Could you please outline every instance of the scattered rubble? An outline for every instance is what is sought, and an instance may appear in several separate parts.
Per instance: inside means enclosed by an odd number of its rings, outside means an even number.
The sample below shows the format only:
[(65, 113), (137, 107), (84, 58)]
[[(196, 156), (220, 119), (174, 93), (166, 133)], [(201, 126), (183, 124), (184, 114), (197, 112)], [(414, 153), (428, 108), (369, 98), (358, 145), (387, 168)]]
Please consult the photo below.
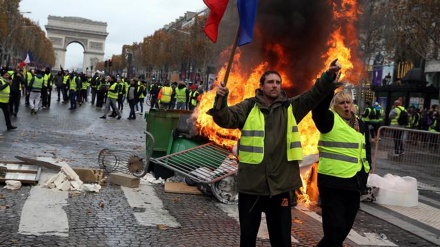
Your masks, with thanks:
[(17, 190), (21, 188), (22, 184), (20, 181), (12, 180), (7, 180), (5, 181), (6, 185), (5, 187), (4, 185), (4, 188), (12, 190)]

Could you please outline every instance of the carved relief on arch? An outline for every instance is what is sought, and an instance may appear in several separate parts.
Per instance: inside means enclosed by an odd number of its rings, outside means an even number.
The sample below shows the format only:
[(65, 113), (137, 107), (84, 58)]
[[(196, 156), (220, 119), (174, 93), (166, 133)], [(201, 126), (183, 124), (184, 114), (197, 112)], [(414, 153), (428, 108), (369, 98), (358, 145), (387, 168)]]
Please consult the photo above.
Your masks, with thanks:
[(95, 42), (91, 41), (90, 44), (90, 49), (97, 50), (103, 50), (103, 43), (101, 42)]
[(96, 69), (96, 65), (99, 61), (99, 59), (95, 57), (91, 58), (90, 59), (90, 65), (95, 67)]
[(84, 50), (87, 50), (88, 44), (88, 40), (83, 38), (76, 38), (70, 37), (66, 37), (65, 40), (65, 45), (66, 47), (71, 43), (75, 42), (78, 43), (83, 46)]
[(52, 42), (53, 46), (58, 46), (62, 47), (63, 45), (63, 39), (58, 37), (49, 37), (50, 41)]

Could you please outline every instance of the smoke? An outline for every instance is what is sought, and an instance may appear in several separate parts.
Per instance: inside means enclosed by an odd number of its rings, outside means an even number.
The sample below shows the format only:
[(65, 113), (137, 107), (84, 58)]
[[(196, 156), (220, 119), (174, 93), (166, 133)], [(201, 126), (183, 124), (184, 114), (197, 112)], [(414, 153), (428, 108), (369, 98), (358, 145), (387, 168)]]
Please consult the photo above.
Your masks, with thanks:
[[(289, 86), (283, 85), (290, 96), (303, 92), (308, 89), (318, 74), (317, 73), (327, 66), (321, 56), (325, 54), (328, 48), (326, 43), (332, 30), (332, 8), (328, 0), (259, 0), (259, 3), (253, 41), (249, 44), (241, 47), (242, 54), (240, 62), (241, 66), (249, 70), (262, 62), (268, 62), (268, 69), (273, 69), (286, 73), (288, 78), (286, 78), (294, 84)], [(271, 47), (275, 45), (282, 45), (284, 62)]]

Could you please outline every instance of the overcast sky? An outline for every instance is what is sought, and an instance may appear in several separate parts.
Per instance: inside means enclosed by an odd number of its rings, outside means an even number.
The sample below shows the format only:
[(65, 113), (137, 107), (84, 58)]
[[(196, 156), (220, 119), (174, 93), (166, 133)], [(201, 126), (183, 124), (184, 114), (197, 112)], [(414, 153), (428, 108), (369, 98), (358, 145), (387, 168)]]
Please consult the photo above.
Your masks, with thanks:
[[(121, 54), (123, 44), (131, 44), (134, 42), (142, 42), (144, 37), (151, 35), (157, 30), (161, 28), (165, 25), (184, 15), (188, 11), (194, 12), (203, 10), (206, 6), (202, 0), (103, 0), (22, 0), (20, 4), (20, 11), (25, 12), (32, 12), (22, 14), (26, 17), (38, 23), (45, 30), (44, 25), (46, 25), (48, 16), (50, 15), (63, 17), (67, 16), (87, 18), (95, 21), (106, 22), (108, 35), (106, 40), (105, 49), (105, 59), (109, 58), (114, 54)], [(67, 47), (66, 62), (66, 68), (82, 67), (83, 49), (79, 44), (71, 44)]]

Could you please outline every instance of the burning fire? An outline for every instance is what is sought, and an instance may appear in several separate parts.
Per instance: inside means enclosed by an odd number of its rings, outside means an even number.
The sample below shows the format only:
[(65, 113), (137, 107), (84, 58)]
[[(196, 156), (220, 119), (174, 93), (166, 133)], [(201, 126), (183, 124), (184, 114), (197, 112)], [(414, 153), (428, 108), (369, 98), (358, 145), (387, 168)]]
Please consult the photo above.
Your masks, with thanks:
[[(328, 51), (322, 57), (326, 65), (320, 71), (316, 71), (316, 77), (319, 77), (327, 68), (331, 61), (337, 58), (342, 67), (340, 80), (348, 80), (353, 83), (357, 83), (363, 69), (357, 54), (352, 51), (358, 49), (356, 30), (353, 25), (357, 18), (358, 14), (356, 0), (342, 0), (340, 5), (333, 4), (333, 15), (334, 27), (332, 33), (327, 42)], [(192, 117), (197, 119), (196, 126), (200, 135), (206, 136), (212, 141), (218, 144), (230, 148), (235, 145), (240, 137), (240, 131), (236, 129), (225, 129), (217, 126), (206, 112), (213, 107), (216, 92), (215, 87), (221, 82), (217, 81), (214, 85), (214, 89), (203, 94), (201, 98), (200, 102)], [(234, 60), (227, 85), (231, 94), (228, 97), (228, 105), (233, 105), (245, 99), (255, 95), (255, 91), (259, 86), (259, 78), (269, 68), (267, 62), (263, 61), (253, 69), (249, 75), (243, 76), (247, 73), (241, 73), (241, 68), (238, 62), (242, 52), (239, 50), (234, 56)], [(309, 113), (299, 124), (299, 128), (304, 155), (318, 154), (317, 145), (319, 134)], [(283, 83), (283, 88), (292, 88), (295, 82), (291, 81), (287, 78), (286, 65), (289, 61), (285, 56), (284, 47), (278, 44), (274, 45), (266, 45), (265, 49), (278, 55), (279, 60), (277, 65), (271, 67), (280, 72)], [(224, 78), (226, 70), (226, 64), (223, 69), (217, 74), (218, 78)], [(305, 187), (310, 183), (304, 182), (303, 194), (308, 191)], [(311, 81), (309, 87), (315, 82)], [(356, 67), (352, 64), (356, 62)], [(227, 49), (225, 52), (231, 52)]]

